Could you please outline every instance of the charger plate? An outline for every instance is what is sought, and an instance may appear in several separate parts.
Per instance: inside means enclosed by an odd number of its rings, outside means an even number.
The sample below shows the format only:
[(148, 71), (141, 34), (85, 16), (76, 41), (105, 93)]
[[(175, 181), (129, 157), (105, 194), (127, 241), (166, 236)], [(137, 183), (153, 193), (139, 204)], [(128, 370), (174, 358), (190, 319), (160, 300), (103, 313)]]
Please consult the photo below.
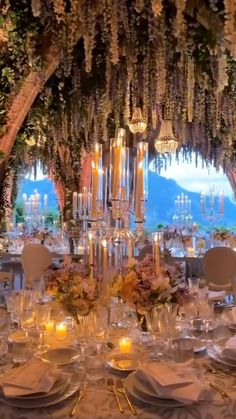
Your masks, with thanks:
[(74, 360), (78, 355), (78, 351), (72, 348), (61, 348), (51, 349), (42, 354), (40, 357), (43, 360), (45, 360), (55, 364), (59, 366), (67, 365), (73, 362)]
[(13, 397), (7, 397), (16, 400), (36, 400), (50, 397), (60, 393), (64, 391), (68, 386), (70, 382), (71, 377), (67, 374), (65, 376), (65, 373), (62, 377), (57, 380), (51, 389), (48, 393), (38, 393), (21, 396)]
[(25, 399), (17, 399), (5, 398), (1, 393), (0, 398), (0, 402), (10, 406), (15, 407), (29, 409), (37, 408), (46, 407), (52, 406), (62, 402), (74, 395), (81, 387), (81, 381), (79, 380), (77, 375), (73, 375), (69, 384), (65, 390), (49, 397), (40, 398), (32, 400), (24, 398)]
[(154, 393), (149, 394), (147, 389), (145, 385), (138, 380), (136, 379), (135, 375), (131, 373), (124, 381), (124, 385), (129, 394), (133, 397), (138, 401), (144, 403), (154, 406), (159, 407), (174, 407), (172, 408), (187, 406), (185, 405), (193, 404), (191, 403), (183, 403), (172, 399), (164, 398), (160, 398), (154, 395), (152, 394)]
[(236, 368), (236, 360), (234, 363), (234, 361), (223, 357), (221, 353), (222, 353), (222, 349), (221, 347), (217, 345), (213, 345), (212, 347), (207, 348), (207, 353), (210, 359), (211, 359), (217, 362), (230, 367)]

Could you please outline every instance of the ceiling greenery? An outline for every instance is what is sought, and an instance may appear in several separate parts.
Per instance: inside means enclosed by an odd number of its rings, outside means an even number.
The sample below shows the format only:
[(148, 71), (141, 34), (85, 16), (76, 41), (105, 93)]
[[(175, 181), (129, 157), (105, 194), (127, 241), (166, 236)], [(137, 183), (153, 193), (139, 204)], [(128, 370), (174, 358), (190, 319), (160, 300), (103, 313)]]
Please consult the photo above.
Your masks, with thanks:
[[(88, 149), (95, 140), (105, 143), (113, 135), (117, 127), (127, 127), (135, 107), (140, 105), (147, 128), (144, 135), (152, 145), (158, 131), (158, 123), (166, 112), (171, 119), (179, 141), (186, 149), (199, 151), (204, 158), (224, 167), (235, 167), (236, 133), (236, 37), (235, 19), (236, 5), (230, 0), (210, 0), (206, 1), (182, 0), (18, 0), (0, 0), (0, 134), (5, 135), (8, 110), (21, 87), (25, 77), (32, 71), (42, 73), (42, 87), (33, 106), (19, 132), (12, 153), (15, 157), (8, 162), (19, 172), (39, 159), (70, 190), (78, 188), (83, 151)], [(53, 53), (58, 55), (59, 66), (47, 82), (43, 83), (43, 63), (48, 44), (53, 47)], [(130, 133), (130, 145), (134, 139)]]

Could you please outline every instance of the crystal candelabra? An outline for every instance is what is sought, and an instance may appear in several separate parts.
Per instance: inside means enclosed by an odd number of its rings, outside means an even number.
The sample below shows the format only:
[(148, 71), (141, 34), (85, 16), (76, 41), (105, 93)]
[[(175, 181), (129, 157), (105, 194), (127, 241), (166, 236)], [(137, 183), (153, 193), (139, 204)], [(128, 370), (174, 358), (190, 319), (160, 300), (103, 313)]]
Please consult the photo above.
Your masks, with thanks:
[(215, 203), (214, 186), (211, 186), (209, 192), (209, 204), (207, 209), (206, 200), (206, 195), (204, 191), (201, 192), (200, 205), (200, 211), (204, 218), (210, 221), (211, 224), (217, 219), (221, 218), (224, 214), (224, 195), (222, 190), (218, 194), (218, 208), (215, 208)]
[(213, 228), (216, 221), (222, 219), (222, 218), (224, 214), (224, 194), (222, 190), (218, 194), (218, 205), (215, 205), (215, 195), (214, 186), (215, 185), (211, 186), (209, 191), (208, 206), (207, 204), (206, 195), (204, 191), (201, 192), (200, 201), (200, 211), (203, 217), (203, 219), (209, 222), (211, 230), (211, 241), (213, 241)]
[[(133, 215), (138, 231), (145, 221), (144, 215), (148, 192), (148, 144), (142, 141), (137, 144), (137, 153), (134, 162), (134, 177), (130, 180), (130, 161), (129, 150), (126, 145), (125, 132), (124, 128), (119, 128), (116, 132), (115, 138), (110, 141), (110, 159), (108, 169), (103, 167), (103, 152), (101, 144), (95, 143), (92, 151), (91, 174), (91, 187), (90, 191), (84, 189), (81, 193), (74, 192), (73, 197), (73, 212), (75, 220), (83, 220), (83, 230), (87, 232), (86, 225), (89, 223), (86, 248), (89, 252), (89, 262), (94, 273), (94, 263), (95, 257), (100, 260), (100, 255), (107, 251), (108, 259), (113, 261), (116, 267), (118, 272), (122, 274), (123, 268), (123, 256), (126, 255), (128, 260), (128, 264), (132, 262), (134, 237), (130, 229), (130, 217)], [(132, 192), (130, 186), (131, 182), (133, 185)], [(104, 247), (104, 239), (107, 243)], [(109, 177), (109, 183), (106, 181)]]
[(86, 187), (83, 187), (83, 191), (80, 193), (74, 192), (73, 195), (73, 216), (76, 222), (77, 221), (82, 220), (83, 224), (83, 231), (87, 231), (88, 218), (90, 213), (91, 205), (91, 194)]
[(174, 202), (175, 204), (175, 212), (173, 217), (172, 217), (174, 225), (178, 228), (182, 228), (190, 226), (192, 223), (191, 206), (191, 201), (188, 196), (183, 193), (179, 194), (181, 195), (178, 195)]
[(28, 198), (26, 194), (23, 194), (23, 210), (25, 218), (25, 222), (27, 227), (37, 227), (41, 225), (39, 224), (44, 224), (48, 210), (48, 196), (45, 194), (42, 200), (40, 195), (37, 190), (34, 190), (34, 193), (29, 196)]

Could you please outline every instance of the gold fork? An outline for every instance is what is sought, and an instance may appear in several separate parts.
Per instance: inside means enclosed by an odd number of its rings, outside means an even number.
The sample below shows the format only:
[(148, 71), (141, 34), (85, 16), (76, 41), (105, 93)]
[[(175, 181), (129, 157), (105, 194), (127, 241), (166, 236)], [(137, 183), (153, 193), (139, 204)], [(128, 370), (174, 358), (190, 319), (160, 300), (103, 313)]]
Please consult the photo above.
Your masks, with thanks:
[(210, 387), (212, 388), (219, 393), (222, 397), (223, 399), (227, 398), (225, 399), (231, 400), (230, 396), (223, 390), (222, 389), (222, 388), (209, 380), (207, 380)]
[(123, 383), (121, 379), (116, 379), (116, 386), (117, 390), (120, 394), (124, 395), (125, 398), (131, 411), (133, 415), (137, 415), (137, 412), (133, 406), (129, 398), (123, 385)]
[(107, 386), (108, 390), (112, 392), (113, 393), (115, 398), (120, 412), (123, 413), (124, 413), (124, 410), (121, 404), (117, 393), (117, 389), (114, 382), (113, 378), (107, 378)]

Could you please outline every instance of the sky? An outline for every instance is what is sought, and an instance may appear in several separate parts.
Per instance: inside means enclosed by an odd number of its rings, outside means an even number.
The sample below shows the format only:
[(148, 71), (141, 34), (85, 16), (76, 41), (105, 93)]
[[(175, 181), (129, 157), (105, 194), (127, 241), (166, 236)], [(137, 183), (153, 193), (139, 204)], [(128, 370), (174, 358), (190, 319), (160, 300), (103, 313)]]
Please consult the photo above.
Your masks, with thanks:
[[(219, 193), (217, 192), (223, 191), (225, 196), (232, 198), (233, 196), (233, 192), (227, 177), (224, 173), (222, 169), (218, 171), (211, 165), (208, 167), (202, 167), (202, 160), (198, 156), (198, 167), (196, 167), (195, 162), (195, 157), (193, 152), (192, 157), (192, 162), (183, 162), (180, 156), (180, 162), (177, 161), (176, 157), (173, 157), (171, 164), (168, 164), (167, 170), (161, 169), (160, 175), (164, 177), (174, 179), (180, 186), (188, 191), (200, 193), (204, 190), (206, 194), (209, 194), (209, 187), (214, 186), (215, 195)], [(153, 167), (153, 162), (149, 165), (149, 169), (155, 171)]]

